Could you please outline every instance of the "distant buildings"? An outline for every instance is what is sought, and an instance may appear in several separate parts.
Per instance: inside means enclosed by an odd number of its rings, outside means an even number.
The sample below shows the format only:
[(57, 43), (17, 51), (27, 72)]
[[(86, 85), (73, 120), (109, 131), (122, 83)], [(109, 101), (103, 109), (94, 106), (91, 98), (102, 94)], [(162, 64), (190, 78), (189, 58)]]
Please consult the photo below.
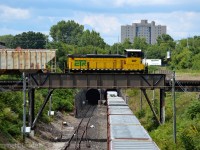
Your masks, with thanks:
[(134, 38), (137, 37), (141, 37), (145, 38), (147, 43), (150, 44), (155, 44), (156, 42), (156, 40), (159, 35), (166, 34), (166, 26), (157, 25), (156, 27), (154, 20), (150, 23), (149, 24), (147, 20), (141, 20), (141, 23), (134, 23), (131, 25), (122, 25), (121, 28), (121, 42), (122, 42), (127, 38), (131, 41), (129, 42), (134, 42)]

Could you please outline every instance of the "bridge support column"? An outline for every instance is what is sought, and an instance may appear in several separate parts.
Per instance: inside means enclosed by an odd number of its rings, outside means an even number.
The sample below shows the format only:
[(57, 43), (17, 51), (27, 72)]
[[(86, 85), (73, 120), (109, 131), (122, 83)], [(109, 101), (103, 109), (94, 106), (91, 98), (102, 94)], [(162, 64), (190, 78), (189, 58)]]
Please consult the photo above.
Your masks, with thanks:
[(149, 98), (148, 97), (146, 91), (146, 89), (141, 89), (149, 105), (152, 112), (155, 117), (155, 118), (159, 125), (161, 125), (161, 123), (152, 105)]
[(34, 129), (37, 121), (38, 121), (38, 119), (41, 115), (50, 97), (53, 92), (53, 89), (50, 89), (45, 100), (44, 101), (41, 107), (34, 120), (32, 124), (31, 129)]
[(163, 125), (165, 122), (165, 90), (164, 89), (160, 89), (160, 121)]
[(36, 89), (32, 88), (31, 89), (30, 88), (28, 92), (29, 104), (29, 126), (31, 127), (35, 118), (34, 119), (35, 116), (34, 115), (35, 109), (34, 111), (35, 105), (35, 90)]

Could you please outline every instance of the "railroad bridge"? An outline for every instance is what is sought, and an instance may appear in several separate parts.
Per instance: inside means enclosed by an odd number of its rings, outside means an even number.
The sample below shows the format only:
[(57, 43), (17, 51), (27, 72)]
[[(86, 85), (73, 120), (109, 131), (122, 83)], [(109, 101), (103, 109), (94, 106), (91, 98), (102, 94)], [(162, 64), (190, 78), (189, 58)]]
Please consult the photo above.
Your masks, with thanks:
[[(107, 73), (99, 74), (101, 73), (95, 74), (84, 74), (78, 73), (74, 74), (58, 73), (31, 73), (25, 75), (25, 81), (23, 85), (23, 80), (0, 80), (0, 90), (3, 91), (12, 90), (10, 91), (23, 90), (24, 85), (29, 94), (30, 108), (30, 125), (34, 128), (38, 118), (41, 114), (53, 91), (53, 89), (72, 88), (76, 88), (88, 90), (88, 92), (86, 95), (88, 98), (91, 97), (95, 99), (95, 96), (99, 98), (96, 98), (97, 101), (104, 93), (98, 94), (98, 89), (102, 89), (106, 90), (107, 89), (139, 88), (143, 93), (149, 104), (151, 103), (146, 93), (146, 89), (160, 89), (160, 117), (159, 121), (164, 124), (165, 116), (165, 110), (164, 97), (166, 91), (170, 91), (172, 87), (170, 78), (167, 80), (165, 74), (111, 74)], [(175, 90), (178, 92), (187, 91), (191, 91), (200, 92), (200, 81), (181, 80), (175, 83)], [(41, 108), (36, 117), (34, 115), (34, 101), (35, 89), (39, 88), (46, 88), (50, 90)], [(98, 102), (93, 102), (96, 103)]]

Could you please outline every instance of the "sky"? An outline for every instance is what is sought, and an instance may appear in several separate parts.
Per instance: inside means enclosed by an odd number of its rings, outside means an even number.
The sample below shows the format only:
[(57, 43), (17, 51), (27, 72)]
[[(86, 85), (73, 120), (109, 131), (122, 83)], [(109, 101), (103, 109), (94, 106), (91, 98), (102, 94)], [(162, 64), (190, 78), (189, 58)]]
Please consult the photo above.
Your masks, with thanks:
[(84, 25), (85, 29), (94, 30), (99, 33), (106, 43), (110, 45), (121, 41), (121, 25), (130, 25), (133, 23), (140, 23), (141, 20), (148, 20), (148, 22), (155, 21), (156, 25), (167, 25), (167, 32), (174, 40), (178, 40), (196, 35), (200, 37), (200, 0), (0, 0), (0, 35), (5, 35), (10, 34), (14, 35), (29, 31), (40, 32), (49, 35), (50, 28), (62, 20), (68, 21), (69, 20), (73, 20), (81, 25)]

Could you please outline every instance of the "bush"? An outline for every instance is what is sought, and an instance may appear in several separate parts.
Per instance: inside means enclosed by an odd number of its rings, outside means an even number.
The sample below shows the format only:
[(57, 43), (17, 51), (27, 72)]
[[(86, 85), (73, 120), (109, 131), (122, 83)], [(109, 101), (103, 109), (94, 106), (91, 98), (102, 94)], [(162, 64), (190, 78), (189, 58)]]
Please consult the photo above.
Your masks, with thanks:
[(136, 113), (136, 115), (138, 118), (139, 119), (143, 118), (143, 116), (144, 118), (146, 113), (144, 109), (141, 110)]
[(137, 89), (129, 89), (131, 90), (127, 90), (127, 94), (129, 97), (133, 97), (138, 95), (139, 94), (139, 90)]
[(200, 115), (200, 101), (196, 101), (192, 103), (188, 108), (186, 112), (187, 116), (191, 119), (197, 118), (196, 117), (199, 113)]
[(183, 143), (185, 149), (188, 150), (199, 150), (200, 146), (200, 135), (199, 133), (200, 125), (198, 125), (196, 121), (194, 121), (191, 123), (187, 122), (187, 124), (185, 124), (184, 128), (181, 133), (181, 137), (180, 135), (181, 140)]
[(158, 66), (148, 66), (148, 73), (154, 73), (158, 70)]

